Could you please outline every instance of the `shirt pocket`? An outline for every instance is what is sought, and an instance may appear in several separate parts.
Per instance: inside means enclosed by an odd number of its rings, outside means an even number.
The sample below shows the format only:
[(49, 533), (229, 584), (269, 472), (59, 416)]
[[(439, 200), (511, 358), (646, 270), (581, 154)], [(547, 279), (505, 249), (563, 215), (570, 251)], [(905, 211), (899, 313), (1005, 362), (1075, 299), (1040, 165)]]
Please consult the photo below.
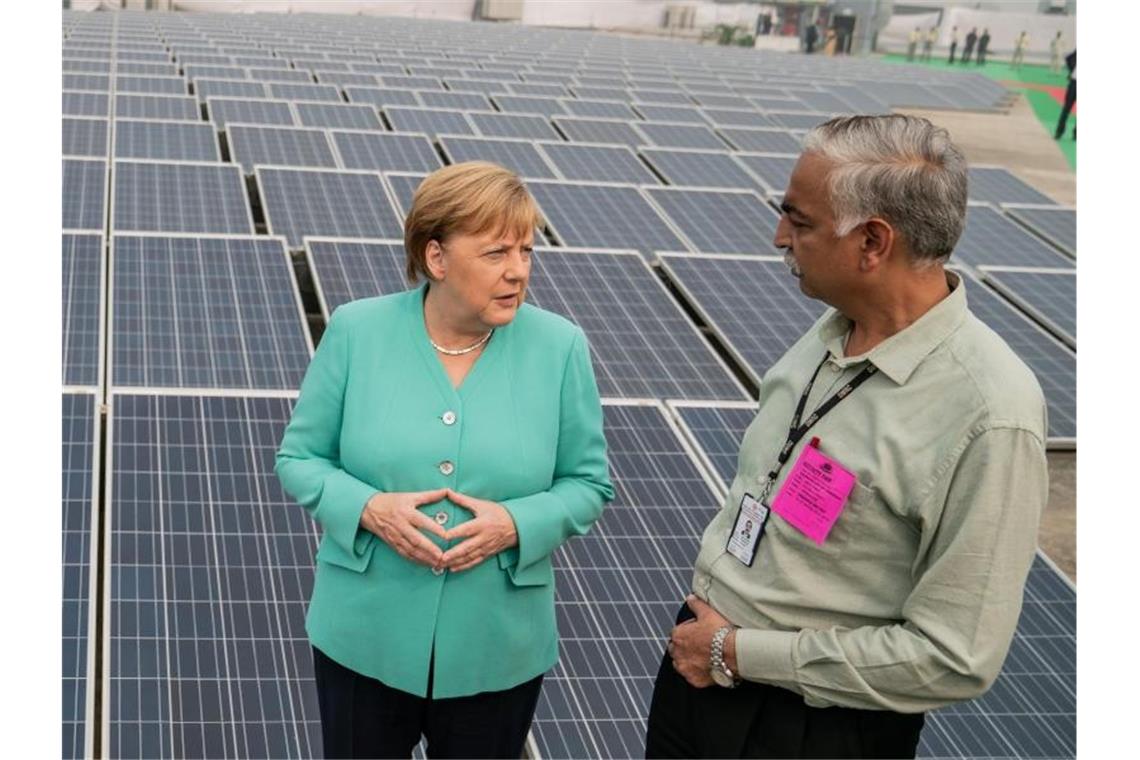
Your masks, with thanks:
[(919, 533), (917, 527), (905, 516), (892, 509), (880, 492), (871, 485), (857, 480), (834, 530), (842, 526), (841, 541), (842, 545), (840, 553), (845, 560), (892, 564), (897, 561), (909, 563), (909, 559), (917, 548)]

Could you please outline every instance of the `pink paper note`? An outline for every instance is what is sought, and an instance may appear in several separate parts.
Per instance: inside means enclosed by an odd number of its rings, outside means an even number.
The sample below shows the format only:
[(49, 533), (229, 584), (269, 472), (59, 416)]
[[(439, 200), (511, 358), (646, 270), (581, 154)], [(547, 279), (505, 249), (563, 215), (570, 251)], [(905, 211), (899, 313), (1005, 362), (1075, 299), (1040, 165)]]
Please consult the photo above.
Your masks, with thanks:
[(809, 445), (804, 448), (772, 504), (772, 510), (815, 542), (822, 545), (845, 506), (847, 498), (854, 486), (856, 479), (855, 475), (845, 469), (836, 461), (821, 453), (818, 448)]

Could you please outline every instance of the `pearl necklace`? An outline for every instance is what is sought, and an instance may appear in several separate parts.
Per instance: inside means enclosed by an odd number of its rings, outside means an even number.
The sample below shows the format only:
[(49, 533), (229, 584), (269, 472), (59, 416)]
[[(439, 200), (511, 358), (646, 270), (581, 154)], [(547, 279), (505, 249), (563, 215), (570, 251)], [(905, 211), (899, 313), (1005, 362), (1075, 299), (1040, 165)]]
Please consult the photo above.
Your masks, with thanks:
[(435, 350), (449, 356), (457, 356), (469, 353), (481, 347), (488, 342), (495, 330), (492, 329), (483, 337), (475, 343), (467, 347), (458, 349), (447, 349), (434, 342), (429, 335), (429, 342)]

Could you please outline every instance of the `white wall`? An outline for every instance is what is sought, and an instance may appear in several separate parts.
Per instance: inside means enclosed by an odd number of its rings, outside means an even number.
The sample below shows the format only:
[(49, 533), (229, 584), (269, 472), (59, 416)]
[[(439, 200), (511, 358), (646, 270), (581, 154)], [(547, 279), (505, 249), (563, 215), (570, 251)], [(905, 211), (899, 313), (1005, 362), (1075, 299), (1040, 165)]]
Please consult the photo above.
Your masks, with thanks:
[(1050, 42), (1058, 31), (1062, 31), (1062, 55), (1074, 48), (1076, 43), (1076, 20), (1073, 16), (1027, 13), (1005, 13), (989, 11), (981, 11), (956, 6), (946, 11), (938, 45), (948, 48), (950, 28), (958, 26), (960, 48), (970, 30), (976, 26), (980, 37), (983, 29), (988, 28), (991, 36), (988, 56), (1009, 58), (1012, 54), (1016, 38), (1022, 30), (1027, 31), (1030, 37), (1026, 58), (1047, 59), (1049, 55)]
[(381, 15), (456, 20), (472, 20), (476, 0), (432, 0), (428, 3), (415, 0), (387, 0), (380, 2), (341, 0), (174, 0), (175, 10), (204, 12), (273, 13), (320, 13)]

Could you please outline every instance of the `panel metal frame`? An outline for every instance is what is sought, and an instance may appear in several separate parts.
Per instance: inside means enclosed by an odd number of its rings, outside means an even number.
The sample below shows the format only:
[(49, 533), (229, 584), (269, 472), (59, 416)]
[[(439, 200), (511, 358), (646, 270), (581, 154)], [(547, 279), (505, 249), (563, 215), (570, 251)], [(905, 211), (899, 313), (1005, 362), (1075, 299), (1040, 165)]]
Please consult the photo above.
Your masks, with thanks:
[(326, 243), (337, 244), (341, 243), (404, 246), (404, 240), (392, 238), (358, 238), (331, 236), (311, 236), (307, 235), (303, 237), (302, 254), (312, 276), (314, 287), (320, 307), (321, 314), (327, 324), (331, 317), (324, 291), (324, 287), (310, 249), (310, 243)]
[(223, 97), (211, 96), (204, 101), (200, 101), (206, 105), (206, 113), (209, 118), (203, 121), (214, 125), (216, 131), (222, 131), (225, 125), (217, 122), (214, 118), (215, 114), (212, 103), (217, 102), (226, 101), (268, 103), (284, 103), (289, 109), (290, 115), (293, 120), (292, 124), (285, 125), (281, 124), (261, 124), (261, 126), (269, 126), (294, 127), (298, 126), (295, 113), (291, 106), (291, 101), (287, 100), (270, 98), (255, 98)]
[[(248, 197), (243, 205), (246, 212), (246, 218), (249, 224), (250, 233), (195, 233), (128, 230), (116, 231), (115, 225), (114, 184), (112, 181), (108, 195), (112, 196), (107, 199), (109, 204), (109, 227), (112, 237), (119, 236), (152, 233), (159, 236), (210, 236), (215, 235), (240, 237), (247, 234), (252, 235), (256, 230)], [(243, 194), (245, 190), (244, 179), (240, 165), (231, 163), (171, 160), (135, 159), (114, 159), (115, 166), (126, 163), (161, 165), (188, 165), (193, 166), (222, 167), (224, 171), (231, 168), (237, 171)]]
[[(262, 124), (239, 122), (228, 122), (219, 130), (226, 135), (227, 142), (231, 141), (229, 131), (231, 127), (238, 127), (250, 129), (282, 129), (309, 132), (318, 132), (322, 133), (336, 166), (332, 167), (317, 167), (270, 164), (268, 166), (284, 168), (303, 169), (317, 168), (343, 170), (343, 165), (330, 136), (328, 128)], [(242, 170), (244, 177), (253, 177), (253, 172), (246, 173), (244, 167), (233, 154), (233, 146), (230, 142), (231, 156), (231, 162)], [(254, 168), (264, 164), (254, 164)]]
[(107, 344), (109, 335), (108, 310), (109, 299), (108, 264), (109, 258), (108, 237), (103, 228), (93, 229), (84, 229), (64, 228), (60, 235), (98, 235), (100, 248), (99, 277), (99, 328), (97, 370), (97, 383), (93, 386), (81, 386), (63, 385), (64, 389), (92, 390), (98, 394), (97, 401), (102, 402), (106, 380), (106, 370)]
[(701, 155), (711, 155), (726, 156), (753, 181), (758, 189), (767, 189), (768, 185), (742, 162), (737, 159), (737, 151), (727, 148), (722, 149), (682, 148), (652, 145), (643, 145), (638, 147), (637, 154), (652, 165), (654, 170), (669, 182), (669, 186), (679, 189), (701, 189), (705, 190), (746, 189), (733, 186), (723, 188), (716, 186), (682, 184), (676, 181), (668, 175), (664, 167), (660, 166), (653, 162), (652, 155), (646, 155), (645, 151), (672, 152), (687, 153)]
[(714, 402), (699, 400), (675, 399), (665, 399), (663, 403), (675, 420), (677, 428), (681, 431), (705, 469), (710, 473), (717, 486), (717, 491), (722, 501), (727, 495), (732, 484), (724, 482), (708, 454), (700, 444), (698, 438), (685, 421), (680, 412), (682, 408), (718, 409), (723, 408), (749, 410), (757, 413), (760, 407), (757, 401)]
[[(289, 104), (296, 124), (298, 128), (333, 130), (344, 131), (379, 132), (389, 132), (380, 116), (378, 108), (371, 103), (347, 102), (336, 103), (329, 101), (290, 100)], [(375, 129), (365, 130), (356, 128), (346, 129), (338, 127), (311, 127), (303, 124), (297, 105), (328, 106), (347, 106), (354, 109), (370, 109), (380, 126)]]
[[(635, 149), (624, 143), (579, 142), (560, 140), (534, 140), (533, 142), (544, 155), (560, 179), (570, 183), (589, 183), (598, 182), (594, 180), (577, 180), (566, 177), (564, 172), (555, 164), (554, 158), (545, 151), (545, 146), (552, 145), (561, 147), (570, 146), (585, 148), (598, 148), (624, 151), (629, 154), (630, 159), (640, 164), (648, 174), (653, 174), (653, 169), (645, 165), (644, 161)], [(641, 186), (653, 187), (647, 183), (637, 183)]]
[[(794, 160), (798, 160), (801, 154), (795, 154), (774, 152), (752, 151), (734, 151), (733, 154), (740, 164), (746, 167), (748, 166), (738, 159), (743, 156), (769, 157), (778, 158), (789, 158)], [(753, 171), (749, 170), (752, 175), (757, 177), (760, 181), (763, 187), (767, 188), (767, 195), (770, 196), (778, 195), (782, 196), (786, 189), (782, 187), (778, 188), (774, 188), (765, 180)]]
[[(101, 233), (113, 226), (113, 208), (110, 197), (113, 192), (113, 184), (111, 175), (113, 159), (108, 156), (103, 158), (91, 157), (78, 157), (68, 156), (63, 158), (64, 161), (86, 162), (95, 162), (103, 164), (104, 172), (102, 187), (103, 199), (100, 215), (102, 226), (94, 229)], [(113, 124), (108, 130), (109, 139), (113, 139)], [(82, 228), (64, 228), (73, 230)]]
[[(436, 152), (435, 145), (430, 135), (422, 132), (399, 132), (384, 130), (369, 130), (328, 128), (328, 138), (337, 159), (343, 171), (362, 171), (372, 173), (388, 173), (381, 170), (363, 170), (347, 168), (347, 164), (336, 143), (335, 134), (344, 133), (370, 135), (382, 134), (389, 135), (397, 135), (423, 138), (427, 145), (432, 151)], [(398, 173), (415, 174), (415, 172), (394, 172)]]
[(465, 141), (476, 140), (513, 143), (523, 145), (528, 145), (534, 148), (541, 161), (557, 179), (563, 178), (561, 174), (548, 157), (537, 145), (537, 141), (525, 138), (503, 137), (476, 135), (461, 135), (446, 133), (436, 135), (436, 141), (446, 157), (449, 164), (458, 163), (444, 141), (445, 138), (457, 141)]
[(1029, 315), (1075, 352), (1077, 350), (1076, 337), (1057, 324), (1018, 293), (1000, 281), (1000, 275), (1007, 272), (1012, 273), (1017, 272), (1072, 276), (1075, 282), (1078, 270), (1062, 268), (1047, 268), (982, 265), (974, 268), (982, 282), (1019, 309)]
[[(217, 138), (218, 129), (212, 122), (171, 119), (143, 118), (133, 117), (114, 118), (116, 133), (119, 122), (130, 123), (148, 123), (182, 125), (205, 125), (214, 127), (212, 142), (217, 163), (222, 163), (220, 148)], [(110, 147), (115, 160), (170, 163), (177, 163), (177, 160), (168, 161), (164, 159), (142, 159), (127, 157), (119, 158), (114, 153), (116, 146), (113, 141)]]
[(1006, 216), (1045, 242), (1055, 247), (1067, 256), (1075, 261), (1077, 256), (1076, 250), (1070, 250), (1068, 245), (1050, 236), (1046, 232), (1035, 227), (1012, 212), (1019, 210), (1071, 211), (1076, 212), (1076, 206), (1056, 204), (1016, 203), (1003, 202), (996, 205)]

